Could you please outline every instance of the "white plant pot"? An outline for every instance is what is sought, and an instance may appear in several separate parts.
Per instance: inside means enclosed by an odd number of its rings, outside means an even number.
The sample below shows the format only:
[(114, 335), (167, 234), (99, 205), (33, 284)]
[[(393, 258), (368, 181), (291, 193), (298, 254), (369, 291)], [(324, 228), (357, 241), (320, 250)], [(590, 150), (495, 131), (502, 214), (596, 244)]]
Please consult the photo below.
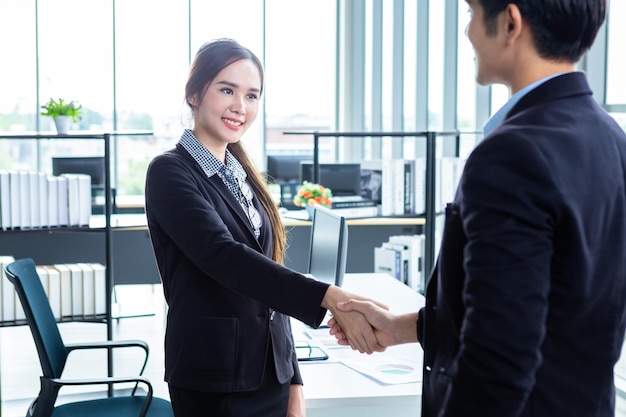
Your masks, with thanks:
[(67, 134), (68, 132), (71, 121), (71, 117), (69, 116), (58, 116), (53, 119), (55, 124), (56, 129), (58, 134)]

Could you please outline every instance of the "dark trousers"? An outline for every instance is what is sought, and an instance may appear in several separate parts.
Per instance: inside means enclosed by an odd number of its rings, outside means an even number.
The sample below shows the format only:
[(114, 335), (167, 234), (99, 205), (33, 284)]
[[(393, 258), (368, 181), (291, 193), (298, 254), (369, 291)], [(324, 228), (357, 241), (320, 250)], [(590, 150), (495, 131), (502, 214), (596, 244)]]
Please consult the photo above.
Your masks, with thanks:
[(286, 416), (289, 396), (290, 383), (279, 384), (276, 376), (273, 358), (271, 351), (266, 362), (266, 366), (261, 386), (254, 391), (218, 393), (197, 391), (169, 386), (170, 397), (175, 417), (281, 417)]

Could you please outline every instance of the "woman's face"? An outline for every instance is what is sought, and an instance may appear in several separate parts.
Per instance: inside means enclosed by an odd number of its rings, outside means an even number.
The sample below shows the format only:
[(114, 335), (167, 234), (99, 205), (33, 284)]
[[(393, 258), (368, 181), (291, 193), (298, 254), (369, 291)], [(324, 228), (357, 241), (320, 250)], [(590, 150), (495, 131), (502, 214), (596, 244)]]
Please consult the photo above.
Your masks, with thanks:
[(228, 144), (238, 142), (257, 116), (261, 91), (261, 78), (258, 68), (251, 60), (243, 59), (231, 64), (218, 73), (208, 87), (200, 104), (193, 103), (196, 108), (194, 114), (194, 134), (209, 150), (216, 149), (225, 149)]

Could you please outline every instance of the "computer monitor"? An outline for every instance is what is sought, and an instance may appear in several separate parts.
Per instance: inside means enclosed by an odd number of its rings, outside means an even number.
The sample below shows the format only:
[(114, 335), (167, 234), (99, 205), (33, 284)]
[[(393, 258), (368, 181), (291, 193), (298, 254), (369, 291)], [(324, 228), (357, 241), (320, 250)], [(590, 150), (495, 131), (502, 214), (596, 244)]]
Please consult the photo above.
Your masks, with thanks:
[(280, 184), (294, 182), (298, 182), (300, 178), (300, 166), (301, 162), (309, 162), (313, 160), (312, 155), (302, 154), (283, 154), (279, 155), (267, 155), (267, 160), (266, 173), (268, 177), (268, 182)]
[(91, 181), (92, 187), (104, 187), (105, 177), (105, 166), (104, 157), (96, 156), (98, 157), (52, 157), (52, 169), (54, 177), (62, 174), (73, 173), (87, 174), (91, 176)]
[[(331, 189), (333, 196), (358, 196), (361, 192), (361, 169), (359, 163), (323, 163), (319, 165), (319, 183)], [(313, 181), (313, 163), (301, 163), (301, 170), (300, 181)]]
[(318, 280), (339, 286), (342, 285), (346, 267), (347, 250), (348, 240), (348, 228), (345, 217), (338, 215), (330, 210), (319, 206), (315, 206), (311, 230), (311, 234), (309, 254), (308, 273)]

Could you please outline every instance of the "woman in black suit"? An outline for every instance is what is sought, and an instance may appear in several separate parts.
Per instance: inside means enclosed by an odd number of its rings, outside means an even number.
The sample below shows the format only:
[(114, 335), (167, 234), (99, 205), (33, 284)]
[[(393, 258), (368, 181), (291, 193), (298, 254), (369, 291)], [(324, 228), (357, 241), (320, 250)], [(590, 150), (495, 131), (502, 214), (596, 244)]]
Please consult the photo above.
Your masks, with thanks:
[[(319, 325), (328, 307), (332, 312), (337, 302), (348, 298), (347, 294), (335, 286), (329, 286), (282, 266), (286, 237), (277, 208), (261, 176), (248, 157), (240, 139), (256, 117), (263, 86), (263, 69), (260, 61), (252, 52), (232, 40), (222, 39), (202, 45), (191, 67), (185, 93), (186, 101), (192, 111), (194, 127), (185, 131), (175, 148), (156, 157), (148, 168), (145, 193), (148, 224), (168, 306), (165, 346), (165, 376), (176, 416), (305, 416), (301, 378), (295, 353), (289, 318), (285, 313), (313, 326)], [(371, 352), (378, 348), (369, 324), (357, 313), (339, 313), (349, 329), (354, 329), (351, 336), (361, 351)]]

